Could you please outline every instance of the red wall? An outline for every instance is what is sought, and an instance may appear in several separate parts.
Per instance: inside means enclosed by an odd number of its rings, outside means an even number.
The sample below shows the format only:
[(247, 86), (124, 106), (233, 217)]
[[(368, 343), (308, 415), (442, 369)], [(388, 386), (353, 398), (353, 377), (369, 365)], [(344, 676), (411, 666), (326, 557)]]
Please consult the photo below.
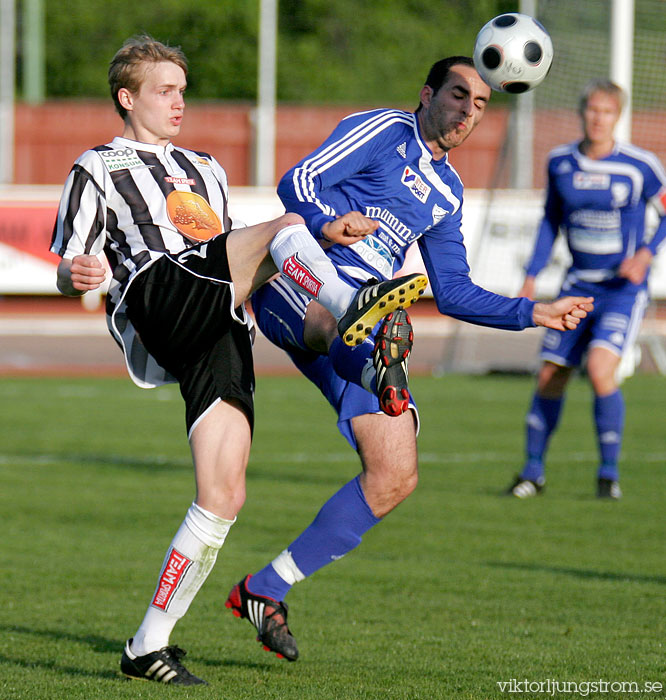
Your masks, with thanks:
[[(87, 148), (107, 142), (121, 132), (122, 122), (109, 101), (54, 101), (35, 106), (20, 103), (16, 106), (15, 135), (15, 184), (59, 184), (64, 181), (74, 160)], [(212, 103), (188, 103), (178, 145), (212, 153), (227, 170), (230, 184), (237, 186), (251, 185), (253, 156), (252, 107), (246, 104)], [(324, 140), (342, 117), (363, 108), (359, 106), (311, 107), (283, 105), (277, 109), (276, 179)], [(481, 125), (462, 146), (451, 151), (450, 159), (468, 188), (483, 188), (491, 186), (498, 156), (505, 138), (508, 115), (507, 109), (490, 107)], [(535, 113), (534, 187), (543, 187), (545, 159), (550, 149), (559, 144), (576, 139), (580, 133), (578, 117), (570, 110), (548, 110)], [(663, 136), (664, 113), (633, 113), (634, 143), (655, 153), (666, 163), (666, 147)], [(498, 186), (508, 186), (508, 171), (504, 169)]]
[[(123, 124), (110, 102), (68, 101), (54, 101), (35, 106), (20, 103), (16, 106), (15, 125), (15, 184), (60, 184), (64, 181), (74, 160), (87, 148), (107, 142), (120, 133)], [(226, 169), (231, 186), (252, 185), (252, 136), (251, 107), (247, 105), (223, 104), (190, 104), (186, 107), (186, 114), (178, 145), (212, 153)], [(315, 107), (279, 106), (277, 114), (276, 179), (325, 139), (341, 118), (361, 108), (357, 106), (341, 107)], [(507, 114), (501, 110), (491, 110), (485, 115), (483, 127), (472, 134), (464, 145), (452, 152), (451, 160), (468, 188), (485, 187), (490, 184), (495, 161), (505, 129)]]

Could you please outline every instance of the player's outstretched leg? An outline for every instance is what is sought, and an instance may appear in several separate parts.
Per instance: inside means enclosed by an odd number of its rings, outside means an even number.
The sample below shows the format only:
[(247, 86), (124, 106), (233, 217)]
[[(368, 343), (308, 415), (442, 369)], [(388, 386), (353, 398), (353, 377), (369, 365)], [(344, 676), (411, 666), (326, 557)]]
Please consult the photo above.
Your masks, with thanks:
[(413, 343), (413, 332), (409, 316), (404, 309), (398, 309), (385, 317), (377, 333), (373, 356), (373, 361), (376, 372), (377, 393), (382, 411), (390, 416), (398, 416), (408, 410), (409, 404), (408, 377), (408, 363)]
[(174, 645), (169, 646), (142, 656), (137, 656), (131, 652), (131, 646), (132, 638), (126, 644), (121, 660), (121, 671), (128, 679), (143, 680), (150, 680), (167, 684), (184, 686), (201, 685), (208, 685), (205, 681), (189, 672), (181, 663), (181, 659), (186, 655), (185, 651)]
[(338, 331), (345, 344), (352, 346), (362, 343), (381, 319), (395, 310), (407, 308), (417, 301), (424, 292), (428, 283), (427, 277), (423, 274), (415, 273), (409, 275), (381, 282), (371, 280), (359, 289), (354, 297), (350, 306), (338, 322)]
[(225, 604), (233, 613), (236, 617), (248, 619), (256, 627), (258, 635), (256, 640), (262, 643), (265, 650), (275, 652), (279, 658), (284, 658), (290, 661), (295, 661), (299, 655), (296, 642), (287, 625), (287, 617), (288, 607), (285, 603), (277, 601), (271, 598), (253, 594), (247, 589), (247, 584), (252, 575), (248, 575), (233, 587)]

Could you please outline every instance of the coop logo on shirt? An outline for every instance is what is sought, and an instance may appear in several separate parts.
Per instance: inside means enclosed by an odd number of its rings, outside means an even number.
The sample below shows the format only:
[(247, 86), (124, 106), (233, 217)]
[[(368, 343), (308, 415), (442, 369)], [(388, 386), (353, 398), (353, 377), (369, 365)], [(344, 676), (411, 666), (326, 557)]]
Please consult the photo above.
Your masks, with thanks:
[(146, 166), (138, 156), (135, 150), (129, 147), (121, 149), (102, 151), (99, 152), (108, 171), (112, 172), (120, 170)]
[(426, 184), (417, 172), (408, 166), (406, 166), (402, 174), (401, 183), (409, 189), (413, 196), (422, 202), (426, 201), (431, 190), (431, 187)]
[(611, 179), (609, 173), (594, 173), (578, 171), (574, 173), (573, 180), (573, 188), (580, 190), (603, 190), (609, 188)]

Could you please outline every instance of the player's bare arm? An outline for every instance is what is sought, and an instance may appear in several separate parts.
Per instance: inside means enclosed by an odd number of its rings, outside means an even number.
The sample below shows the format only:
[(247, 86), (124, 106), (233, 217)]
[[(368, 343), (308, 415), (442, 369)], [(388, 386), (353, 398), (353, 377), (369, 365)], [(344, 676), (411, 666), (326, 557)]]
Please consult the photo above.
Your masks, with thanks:
[(633, 256), (623, 260), (619, 268), (618, 273), (620, 277), (625, 278), (634, 284), (641, 284), (646, 278), (653, 255), (649, 248), (645, 247), (640, 247)]
[(517, 295), (519, 297), (525, 297), (533, 301), (535, 293), (536, 279), (534, 276), (529, 275), (526, 276), (522, 286)]
[(533, 319), (536, 325), (562, 331), (575, 329), (582, 319), (594, 309), (594, 297), (563, 297), (551, 303), (536, 303), (533, 310)]
[(95, 255), (78, 255), (71, 259), (62, 258), (57, 271), (57, 286), (59, 291), (66, 296), (79, 296), (88, 291), (98, 289), (106, 279), (106, 272), (103, 265)]
[(349, 245), (376, 231), (379, 226), (378, 222), (365, 216), (357, 211), (351, 211), (322, 226), (321, 232), (325, 238), (329, 241), (343, 245)]

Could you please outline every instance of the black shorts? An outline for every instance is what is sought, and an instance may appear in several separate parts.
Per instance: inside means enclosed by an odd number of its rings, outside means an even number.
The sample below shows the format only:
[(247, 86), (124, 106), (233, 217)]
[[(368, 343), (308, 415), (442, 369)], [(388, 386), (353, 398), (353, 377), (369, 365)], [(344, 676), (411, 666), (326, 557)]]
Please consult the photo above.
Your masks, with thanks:
[(254, 376), (251, 339), (248, 327), (236, 320), (232, 314), (232, 298), (226, 248), (226, 234), (198, 245), (179, 254), (163, 256), (133, 280), (125, 296), (128, 316), (146, 349), (158, 363), (178, 380), (186, 406), (186, 420), (188, 435), (198, 418), (218, 400), (236, 399), (245, 413), (252, 429), (254, 420), (253, 400)]

